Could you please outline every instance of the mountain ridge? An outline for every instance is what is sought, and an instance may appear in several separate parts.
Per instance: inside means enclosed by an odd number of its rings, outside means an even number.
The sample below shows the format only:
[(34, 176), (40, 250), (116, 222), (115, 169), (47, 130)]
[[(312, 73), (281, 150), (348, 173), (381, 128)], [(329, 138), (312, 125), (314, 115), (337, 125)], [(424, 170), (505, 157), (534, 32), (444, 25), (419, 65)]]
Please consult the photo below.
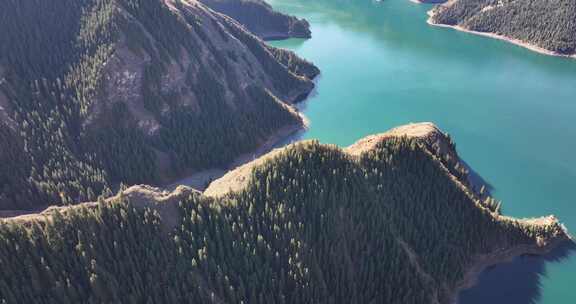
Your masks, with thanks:
[[(446, 160), (451, 163), (446, 167), (454, 167), (458, 162), (459, 172), (453, 171), (454, 175), (461, 179), (462, 182), (467, 182), (462, 179), (466, 171), (465, 167), (461, 164), (454, 147), (451, 139), (435, 125), (429, 122), (413, 123), (397, 127), (382, 133), (367, 136), (359, 140), (353, 144), (343, 149), (342, 152), (352, 157), (360, 158), (362, 154), (375, 149), (379, 145), (386, 141), (404, 137), (413, 139), (429, 147), (438, 157), (442, 157), (446, 156)], [(245, 164), (228, 172), (220, 178), (212, 182), (204, 192), (205, 195), (217, 197), (225, 195), (227, 191), (238, 191), (247, 185), (250, 176), (254, 168), (282, 153), (291, 147), (282, 147), (274, 150), (251, 162)]]
[[(23, 246), (20, 255), (41, 251), (44, 263), (32, 256), (15, 260), (13, 256), (0, 249), (0, 259), (10, 277), (33, 281), (44, 288), (32, 290), (29, 283), (12, 287), (18, 281), (5, 281), (8, 276), (3, 276), (0, 283), (0, 299), (19, 298), (41, 303), (60, 294), (63, 298), (91, 301), (155, 298), (155, 302), (239, 303), (242, 299), (253, 303), (306, 303), (362, 303), (369, 299), (385, 301), (389, 303), (452, 303), (459, 289), (471, 281), (478, 270), (522, 254), (544, 254), (569, 238), (563, 227), (552, 217), (539, 220), (518, 220), (504, 216), (486, 200), (482, 200), (445, 166), (453, 165), (426, 141), (437, 131), (428, 124), (421, 124), (428, 132), (420, 132), (424, 136), (408, 138), (401, 129), (416, 134), (414, 125), (360, 141), (363, 150), (360, 156), (352, 156), (339, 148), (312, 141), (304, 141), (280, 150), (252, 170), (247, 185), (217, 197), (204, 195), (183, 186), (172, 193), (139, 185), (123, 191), (114, 198), (87, 205), (53, 208), (43, 214), (0, 220), (0, 248)], [(145, 279), (123, 280), (125, 273), (135, 277), (137, 273), (157, 273), (154, 280)], [(20, 267), (26, 261), (42, 264), (46, 268)], [(61, 257), (50, 252), (67, 252), (69, 263), (61, 263)], [(72, 274), (76, 277), (73, 285), (58, 285)], [(374, 138), (382, 140), (373, 146)], [(165, 286), (160, 290), (152, 285)], [(122, 230), (113, 227), (131, 227)]]

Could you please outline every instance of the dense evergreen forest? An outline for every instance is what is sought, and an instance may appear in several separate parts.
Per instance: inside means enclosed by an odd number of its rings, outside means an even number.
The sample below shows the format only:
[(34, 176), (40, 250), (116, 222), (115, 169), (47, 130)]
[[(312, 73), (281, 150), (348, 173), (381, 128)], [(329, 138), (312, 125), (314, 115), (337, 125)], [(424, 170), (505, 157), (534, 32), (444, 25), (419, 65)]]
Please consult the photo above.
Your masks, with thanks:
[(324, 146), (313, 140), (292, 145), (254, 169), (245, 188), (222, 196), (210, 197), (194, 192), (187, 193), (179, 203), (173, 201), (175, 213), (171, 214), (152, 207), (139, 206), (137, 200), (123, 192), (114, 199), (52, 212), (48, 219), (41, 217), (6, 221), (0, 225), (0, 303), (166, 303), (378, 303), (399, 304), (448, 303), (451, 293), (476, 255), (524, 244), (534, 245), (539, 241), (566, 237), (559, 224), (535, 225), (500, 216), (498, 210), (492, 210), (461, 182), (464, 176), (454, 176), (447, 167), (451, 162), (416, 139), (402, 137), (383, 141), (374, 148), (354, 157), (333, 146)]
[(489, 33), (493, 33), (507, 37), (520, 40), (559, 54), (576, 54), (576, 2), (572, 0), (456, 0), (440, 6), (433, 11), (432, 22), (449, 25), (458, 25), (470, 30)]
[(228, 18), (215, 13), (196, 1), (122, 0), (0, 0), (0, 131), (0, 209), (26, 209), (47, 204), (65, 204), (96, 199), (101, 193), (108, 194), (121, 183), (161, 183), (189, 169), (224, 167), (240, 154), (249, 152), (282, 127), (303, 123), (290, 104), (305, 95), (314, 87), (310, 79), (320, 73), (316, 67), (290, 52), (270, 47)]
[(229, 16), (233, 18), (245, 26), (252, 32), (264, 39), (283, 39), (291, 37), (298, 38), (310, 38), (311, 34), (308, 22), (305, 20), (282, 14), (273, 10), (271, 6), (262, 0), (199, 0), (204, 4), (213, 9)]

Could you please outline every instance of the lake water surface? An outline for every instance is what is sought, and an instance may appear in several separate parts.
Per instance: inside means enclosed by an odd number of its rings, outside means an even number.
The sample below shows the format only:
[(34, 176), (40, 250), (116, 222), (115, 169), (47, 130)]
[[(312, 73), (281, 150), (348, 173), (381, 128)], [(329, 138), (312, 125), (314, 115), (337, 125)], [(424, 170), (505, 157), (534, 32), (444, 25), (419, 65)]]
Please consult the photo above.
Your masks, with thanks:
[[(316, 94), (306, 103), (305, 114), (310, 120), (310, 129), (302, 137), (345, 146), (368, 134), (379, 133), (393, 127), (411, 122), (432, 121), (455, 138), (460, 156), (492, 186), (494, 196), (503, 201), (503, 213), (517, 217), (530, 217), (555, 214), (572, 230), (576, 230), (576, 60), (541, 55), (505, 42), (428, 25), (426, 12), (433, 6), (415, 4), (406, 0), (387, 0), (380, 2), (364, 0), (267, 0), (279, 10), (310, 20), (313, 38), (309, 40), (292, 39), (271, 44), (290, 49), (314, 63), (322, 70)], [(488, 303), (495, 304), (551, 304), (576, 303), (576, 254), (564, 251), (547, 258), (525, 257), (483, 273), (478, 287), (462, 293), (462, 304)]]

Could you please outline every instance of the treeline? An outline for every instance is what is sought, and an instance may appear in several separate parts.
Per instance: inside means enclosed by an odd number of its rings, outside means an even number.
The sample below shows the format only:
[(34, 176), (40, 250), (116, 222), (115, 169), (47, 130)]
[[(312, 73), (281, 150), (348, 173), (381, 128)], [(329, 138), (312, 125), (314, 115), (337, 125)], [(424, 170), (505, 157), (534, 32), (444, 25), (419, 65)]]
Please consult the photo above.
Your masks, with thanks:
[(156, 210), (138, 208), (121, 196), (113, 203), (100, 202), (95, 208), (76, 208), (61, 214), (55, 213), (51, 221), (9, 222), (0, 225), (0, 264), (4, 273), (0, 278), (0, 300), (4, 303), (296, 303), (446, 303), (449, 294), (475, 255), (519, 244), (534, 244), (537, 237), (551, 235), (557, 228), (528, 227), (509, 219), (503, 220), (483, 207), (473, 194), (451, 179), (441, 162), (416, 140), (403, 138), (384, 142), (356, 160), (334, 147), (307, 141), (293, 146), (254, 170), (246, 188), (217, 199), (194, 194), (180, 202), (178, 224), (166, 233), (165, 221)]
[(557, 53), (570, 55), (576, 53), (576, 2), (569, 0), (459, 0), (437, 8), (433, 17), (434, 22), (449, 25), (459, 25), (471, 30), (482, 32), (493, 33), (520, 40)]
[[(10, 116), (8, 120), (0, 122), (0, 137), (7, 144), (0, 147), (0, 163), (10, 169), (0, 171), (0, 209), (23, 209), (46, 204), (65, 204), (96, 199), (101, 193), (109, 193), (120, 184), (159, 183), (161, 176), (173, 176), (186, 169), (202, 169), (214, 166), (224, 166), (237, 156), (252, 149), (282, 126), (300, 123), (298, 117), (276, 98), (275, 93), (287, 97), (292, 90), (310, 90), (310, 79), (319, 72), (312, 64), (298, 58), (285, 63), (276, 58), (295, 56), (289, 52), (270, 48), (237, 28), (224, 18), (218, 19), (203, 8), (176, 1), (172, 10), (163, 1), (125, 0), (24, 0), (20, 1), (8, 0), (0, 3), (0, 77), (0, 104)], [(158, 132), (145, 132), (127, 104), (111, 98), (104, 85), (108, 64), (120, 48), (126, 48), (135, 54), (135, 61), (146, 66), (140, 89), (142, 98), (133, 102), (141, 103), (158, 124)], [(243, 60), (248, 62), (247, 56), (260, 56), (267, 75), (257, 75), (255, 70), (249, 86), (240, 85), (243, 75), (233, 73), (235, 64)], [(161, 82), (171, 64), (186, 70), (186, 87), (167, 92)], [(240, 51), (227, 49), (225, 42), (234, 39), (233, 35), (240, 37), (249, 47)], [(170, 160), (169, 169), (157, 162), (159, 155), (165, 155)], [(184, 52), (191, 62), (188, 67), (181, 63)], [(274, 84), (269, 88), (262, 87), (269, 82)]]

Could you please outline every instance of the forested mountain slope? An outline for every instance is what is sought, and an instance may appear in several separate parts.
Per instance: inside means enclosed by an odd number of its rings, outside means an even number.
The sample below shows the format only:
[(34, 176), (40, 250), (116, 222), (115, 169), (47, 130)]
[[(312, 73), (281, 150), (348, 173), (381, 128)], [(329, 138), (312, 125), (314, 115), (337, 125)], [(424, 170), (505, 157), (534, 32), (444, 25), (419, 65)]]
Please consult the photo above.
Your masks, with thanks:
[(345, 150), (311, 141), (296, 143), (255, 162), (246, 175), (240, 168), (243, 185), (217, 194), (204, 195), (181, 186), (175, 193), (161, 193), (147, 187), (134, 187), (107, 201), (53, 209), (40, 214), (7, 219), (0, 226), (0, 263), (3, 273), (0, 277), (0, 300), (4, 303), (264, 303), (383, 303), (394, 304), (453, 303), (453, 296), (471, 266), (490, 257), (493, 253), (520, 248), (522, 253), (542, 253), (569, 237), (554, 218), (538, 221), (522, 221), (502, 216), (489, 198), (482, 200), (466, 186), (466, 172), (459, 169), (453, 144), (432, 125), (430, 132), (402, 129), (368, 138)]
[(489, 33), (515, 40), (515, 42), (537, 47), (555, 54), (564, 55), (576, 55), (576, 1), (570, 0), (452, 0), (435, 8), (431, 13), (430, 23), (454, 26), (478, 32)]
[(0, 209), (29, 209), (41, 204), (67, 203), (92, 200), (101, 193), (108, 193), (120, 183), (161, 183), (189, 170), (225, 166), (240, 154), (251, 151), (268, 138), (288, 126), (302, 126), (302, 119), (290, 104), (304, 98), (313, 88), (312, 78), (320, 72), (316, 67), (287, 51), (269, 47), (232, 19), (211, 10), (195, 0), (0, 0), (0, 140)]
[(227, 15), (233, 18), (242, 24), (253, 33), (264, 39), (306, 38), (311, 38), (310, 25), (306, 20), (297, 18), (293, 16), (288, 16), (273, 10), (271, 6), (262, 0), (200, 0), (205, 5), (217, 11)]

